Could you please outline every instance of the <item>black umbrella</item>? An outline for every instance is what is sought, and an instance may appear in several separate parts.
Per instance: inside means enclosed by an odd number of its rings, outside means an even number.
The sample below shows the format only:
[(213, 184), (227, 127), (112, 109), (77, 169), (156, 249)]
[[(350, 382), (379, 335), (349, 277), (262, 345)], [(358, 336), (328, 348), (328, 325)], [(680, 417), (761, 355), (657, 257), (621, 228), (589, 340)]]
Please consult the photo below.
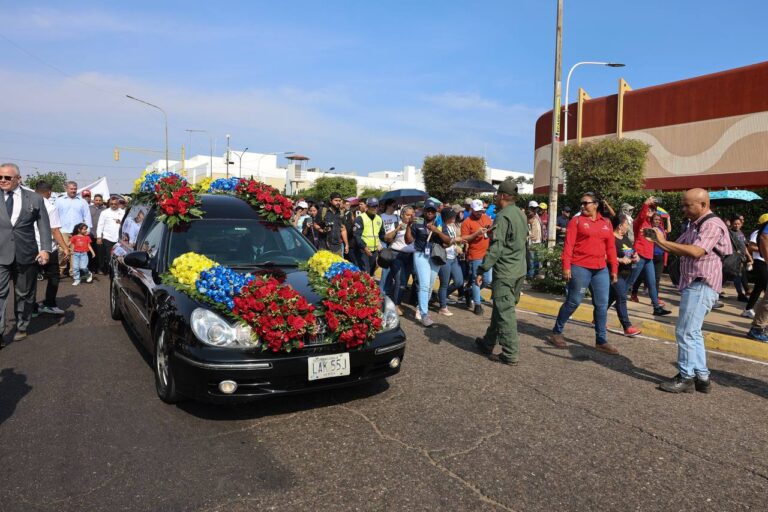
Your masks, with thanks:
[(493, 185), (485, 181), (476, 179), (472, 179), (459, 182), (454, 184), (451, 189), (458, 192), (469, 193), (496, 193), (497, 191)]
[(426, 192), (416, 189), (398, 189), (396, 190), (392, 190), (382, 195), (379, 200), (382, 202), (393, 199), (399, 203), (404, 203), (426, 199)]

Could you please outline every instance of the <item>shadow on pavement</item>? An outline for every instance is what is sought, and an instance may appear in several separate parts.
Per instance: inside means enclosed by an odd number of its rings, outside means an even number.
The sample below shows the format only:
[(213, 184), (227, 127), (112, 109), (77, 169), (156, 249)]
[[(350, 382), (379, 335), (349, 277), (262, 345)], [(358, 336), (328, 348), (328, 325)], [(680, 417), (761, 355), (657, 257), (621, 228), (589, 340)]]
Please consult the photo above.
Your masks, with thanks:
[(725, 371), (717, 370), (710, 370), (712, 379), (715, 384), (725, 387), (734, 387), (756, 395), (762, 398), (768, 399), (768, 383), (759, 380)]
[(177, 406), (181, 410), (198, 418), (216, 421), (222, 421), (255, 419), (304, 411), (312, 409), (335, 406), (377, 395), (389, 389), (390, 385), (386, 380), (382, 379), (332, 391), (314, 392), (285, 397), (273, 397), (250, 402), (222, 405), (191, 401), (180, 402)]
[(13, 415), (17, 405), (25, 395), (31, 391), (32, 386), (28, 385), (26, 375), (17, 372), (12, 368), (5, 368), (0, 373), (0, 425)]

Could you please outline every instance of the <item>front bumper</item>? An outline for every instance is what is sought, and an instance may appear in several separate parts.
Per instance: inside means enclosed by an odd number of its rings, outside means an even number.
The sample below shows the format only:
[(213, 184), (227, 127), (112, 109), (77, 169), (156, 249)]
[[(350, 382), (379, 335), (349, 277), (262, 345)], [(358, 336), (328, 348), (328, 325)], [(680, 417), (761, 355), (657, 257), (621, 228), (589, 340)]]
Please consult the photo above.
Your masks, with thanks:
[[(399, 372), (400, 366), (390, 368), (390, 361), (397, 356), (402, 363), (405, 350), (405, 334), (399, 327), (378, 335), (368, 347), (349, 351), (350, 359), (350, 375), (312, 381), (308, 380), (308, 358), (318, 355), (310, 350), (299, 350), (288, 354), (254, 353), (208, 348), (176, 346), (171, 363), (178, 391), (185, 396), (199, 400), (214, 402), (225, 402), (251, 400), (280, 395), (287, 395), (343, 387), (391, 376)], [(231, 380), (237, 383), (237, 390), (232, 394), (224, 394), (217, 387), (222, 380)], [(323, 355), (335, 352), (323, 351)], [(340, 348), (335, 353), (345, 352)]]

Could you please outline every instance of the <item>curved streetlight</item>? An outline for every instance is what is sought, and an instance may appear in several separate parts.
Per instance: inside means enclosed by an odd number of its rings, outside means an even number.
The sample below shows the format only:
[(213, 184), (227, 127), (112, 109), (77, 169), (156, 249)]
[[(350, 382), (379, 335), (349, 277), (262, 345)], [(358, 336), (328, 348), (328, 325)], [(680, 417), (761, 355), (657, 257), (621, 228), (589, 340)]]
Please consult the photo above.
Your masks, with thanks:
[(568, 120), (569, 98), (569, 84), (572, 73), (578, 66), (585, 65), (597, 65), (609, 67), (623, 67), (626, 65), (622, 63), (591, 61), (583, 61), (575, 64), (571, 67), (567, 76), (565, 94), (564, 119), (564, 146), (567, 146), (568, 140)]
[(204, 133), (209, 136), (210, 150), (210, 168), (211, 176), (213, 176), (213, 138), (211, 134), (207, 130), (197, 129), (185, 129), (186, 132), (190, 133), (190, 138), (192, 133)]
[(168, 129), (167, 114), (164, 109), (158, 106), (148, 102), (126, 94), (127, 98), (131, 99), (157, 109), (161, 111), (164, 115), (165, 127), (165, 156), (166, 166), (165, 171), (168, 172), (169, 170), (169, 166), (168, 133)]
[(242, 178), (242, 158), (244, 154), (250, 148), (246, 147), (239, 155), (234, 151), (231, 153), (238, 157), (239, 161), (239, 178)]

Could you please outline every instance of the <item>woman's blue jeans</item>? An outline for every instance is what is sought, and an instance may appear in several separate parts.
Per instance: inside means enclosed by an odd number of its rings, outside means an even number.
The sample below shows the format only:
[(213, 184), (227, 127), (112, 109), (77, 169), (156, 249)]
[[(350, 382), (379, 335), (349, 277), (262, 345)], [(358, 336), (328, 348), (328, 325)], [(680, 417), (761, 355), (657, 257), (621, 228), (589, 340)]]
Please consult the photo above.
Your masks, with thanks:
[(572, 278), (567, 282), (566, 291), (566, 299), (559, 311), (553, 331), (556, 334), (562, 334), (565, 325), (581, 303), (588, 288), (592, 285), (593, 295), (595, 328), (597, 344), (605, 344), (607, 340), (606, 326), (610, 279), (608, 268), (596, 269), (589, 269), (572, 264), (571, 270)]
[(397, 256), (390, 267), (386, 280), (385, 288), (386, 292), (397, 306), (402, 303), (402, 298), (410, 277), (413, 271), (413, 253), (401, 252), (397, 252)]
[[(459, 260), (455, 258), (453, 259), (448, 259), (446, 264), (440, 267), (439, 272), (440, 285), (439, 290), (439, 295), (440, 307), (443, 308), (447, 307), (447, 298), (450, 294), (459, 289), (463, 286), (463, 274)], [(453, 283), (449, 284), (452, 278)]]
[(416, 251), (413, 256), (414, 269), (419, 281), (418, 296), (418, 305), (422, 318), (428, 314), (428, 306), (432, 291), (438, 272), (438, 266), (432, 262), (430, 257), (423, 252)]
[[(469, 260), (469, 277), (471, 284), (472, 298), (475, 305), (480, 305), (482, 300), (480, 293), (481, 289), (476, 283), (477, 270), (482, 262), (482, 259), (477, 259), (473, 260)], [(492, 279), (492, 268), (483, 274), (483, 287), (490, 287)]]
[(632, 264), (632, 272), (628, 281), (627, 282), (627, 286), (629, 289), (643, 272), (645, 280), (654, 309), (659, 308), (658, 293), (656, 286), (655, 268), (653, 259), (647, 259), (640, 256), (637, 262)]

